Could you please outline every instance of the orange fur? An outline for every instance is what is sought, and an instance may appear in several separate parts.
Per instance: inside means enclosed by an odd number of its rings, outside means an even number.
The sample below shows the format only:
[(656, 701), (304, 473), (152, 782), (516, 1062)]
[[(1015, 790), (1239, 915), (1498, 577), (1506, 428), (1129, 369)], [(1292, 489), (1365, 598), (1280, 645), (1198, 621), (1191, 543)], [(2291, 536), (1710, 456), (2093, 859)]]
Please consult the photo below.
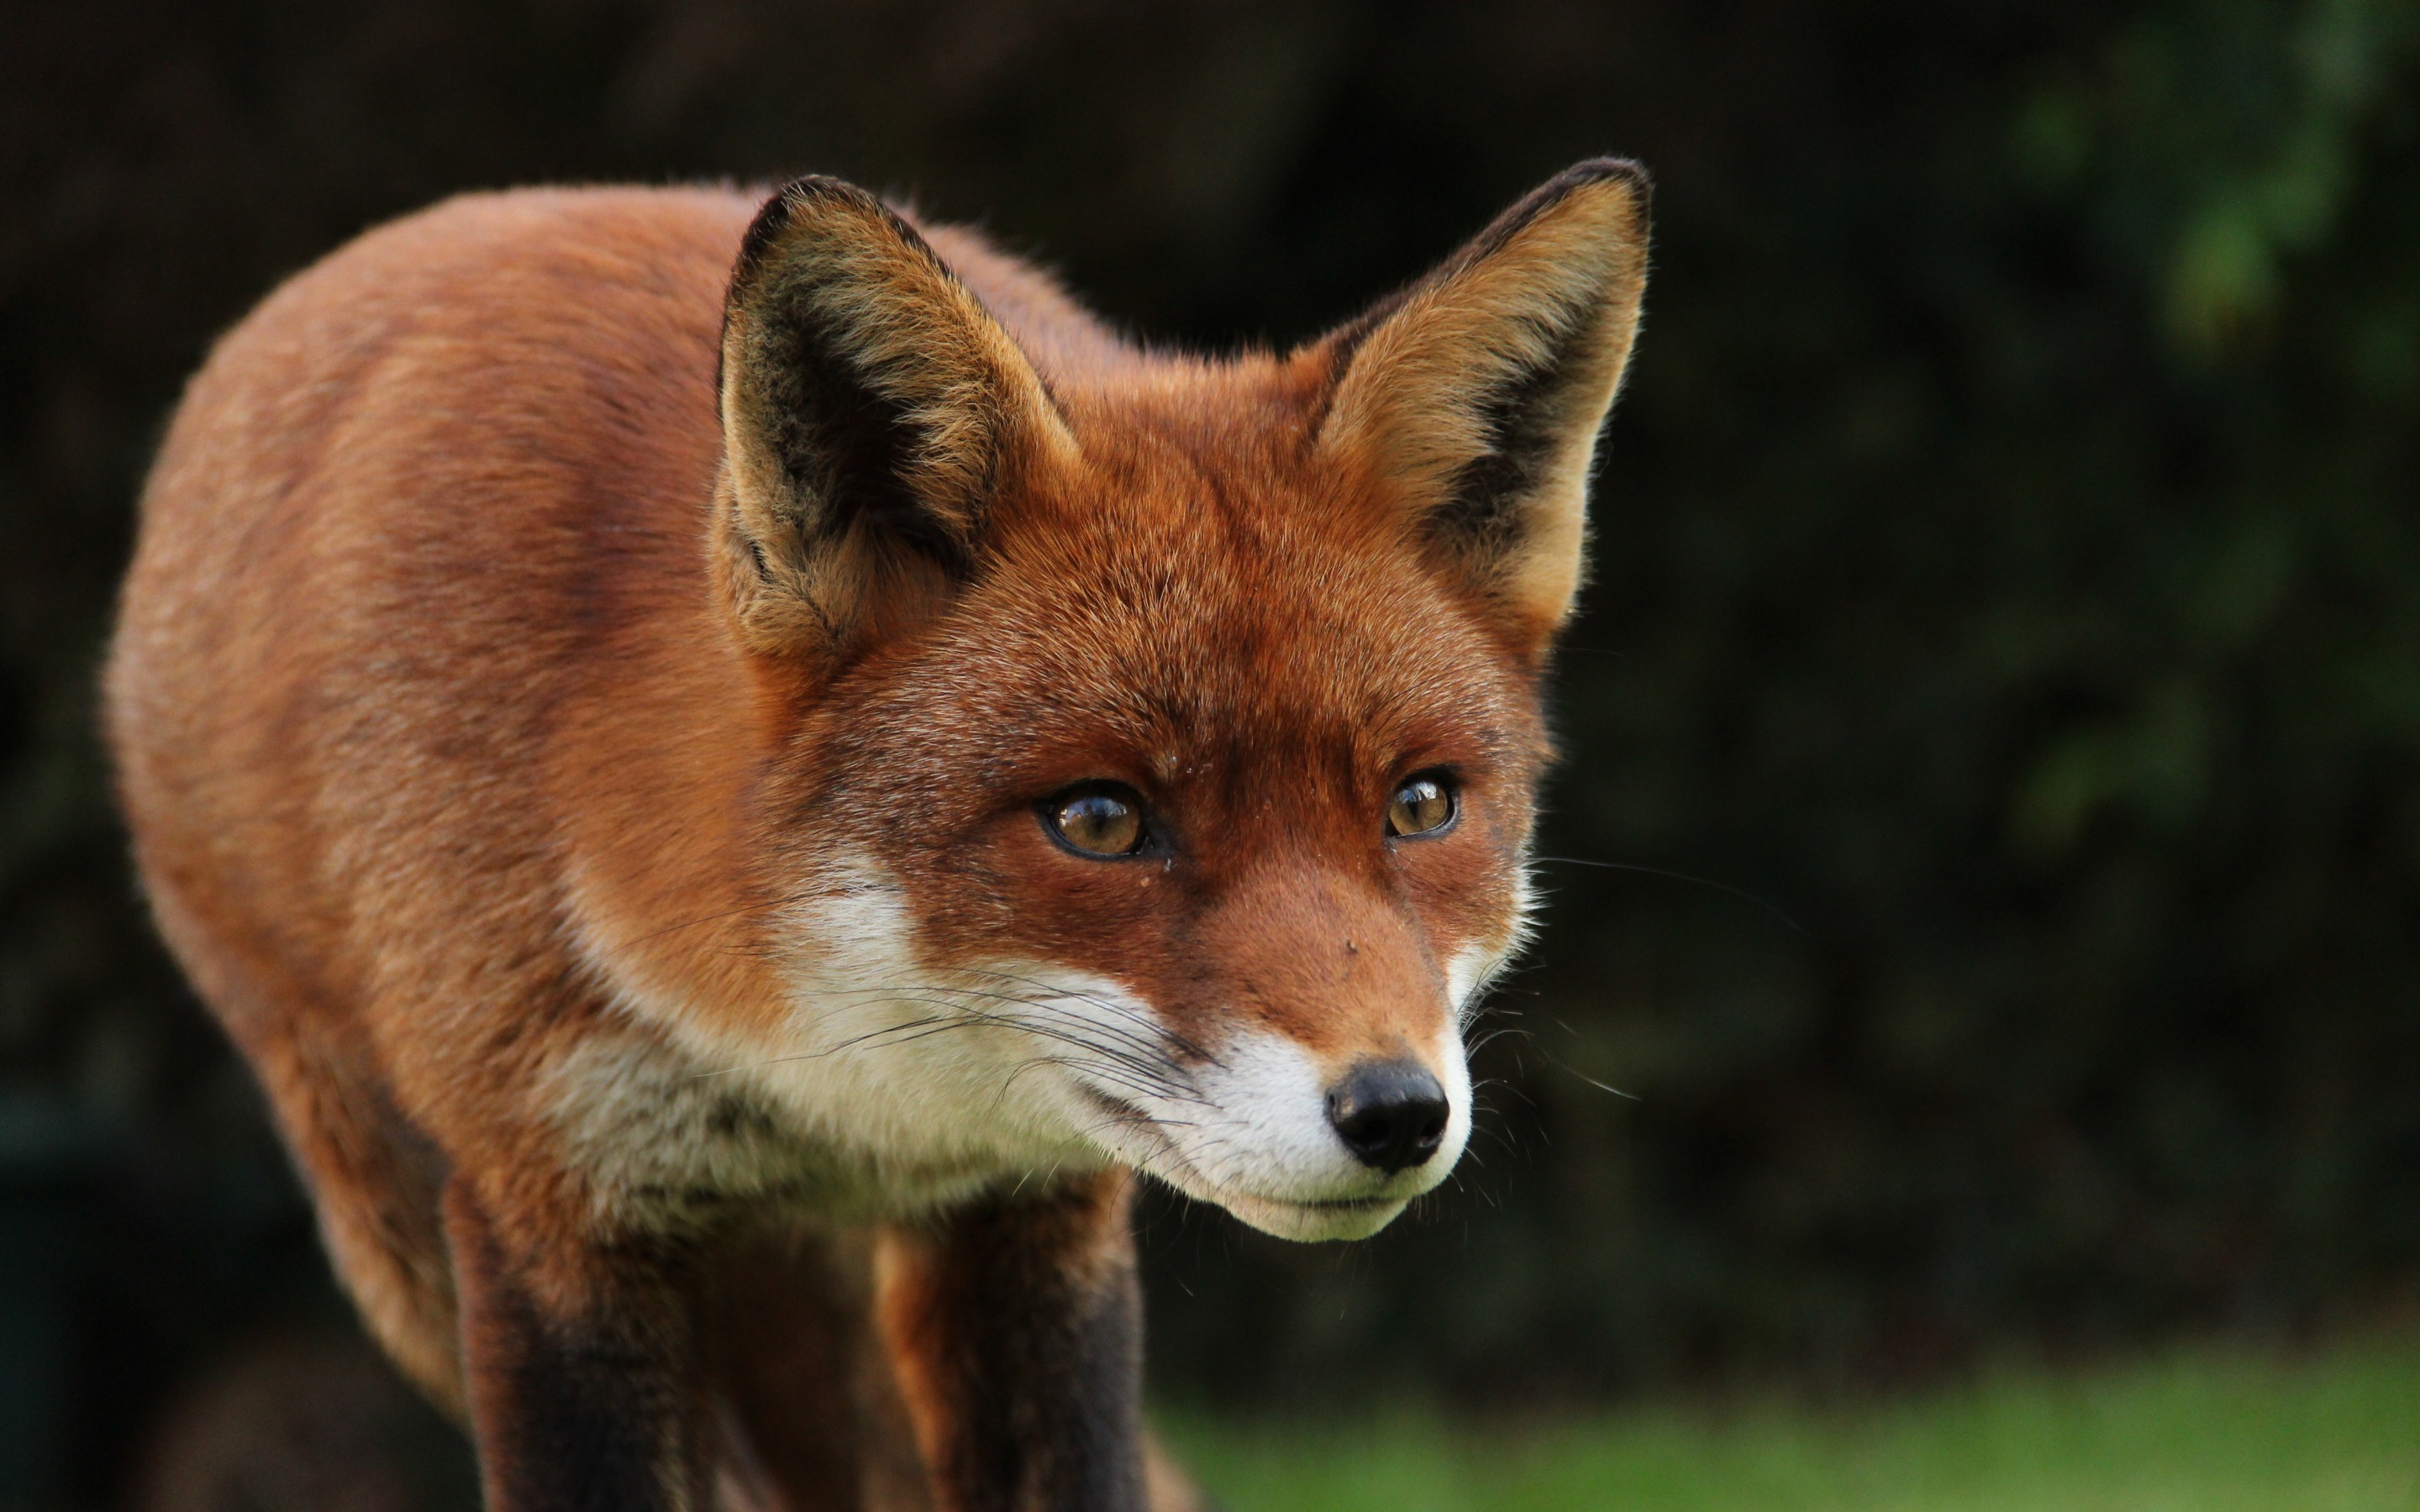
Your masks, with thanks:
[[(494, 1506), (551, 1504), (574, 1438), (616, 1504), (691, 1506), (717, 1493), (803, 1508), (912, 1497), (889, 1472), (827, 1476), (835, 1453), (943, 1466), (935, 1505), (1118, 1505), (1141, 1493), (1109, 1365), (1098, 1404), (1009, 1417), (1109, 1434), (1102, 1470), (1060, 1441), (992, 1440), (963, 1360), (1118, 1335), (1128, 1163), (1284, 1232), (1363, 1232), (1443, 1170), (1365, 1176), (1269, 1133), (1255, 1097), (1387, 1057), (1459, 1076), (1458, 1014), (1518, 936), (1532, 789), (1546, 754), (1536, 673), (1578, 579), (1585, 481), (1635, 329), (1644, 253), (1644, 180), (1600, 163), (1542, 189), (1431, 278), (1321, 344), (1215, 363), (1142, 352), (1114, 338), (1047, 281), (958, 230), (915, 227), (854, 189), (803, 180), (770, 202), (716, 189), (546, 191), (465, 197), (371, 233), (285, 285), (221, 344), (186, 395), (152, 476), (107, 680), (108, 724), (143, 875), (170, 946), (260, 1074), (316, 1198), (333, 1255), (373, 1331), (415, 1381), (474, 1425)], [(869, 1224), (884, 1233), (889, 1386), (811, 1391), (712, 1304), (786, 1244), (844, 1247)], [(1049, 838), (1034, 806), (1072, 784), (1103, 780), (1143, 795), (1158, 849), (1114, 862), (1077, 856)], [(1380, 820), (1395, 784), (1430, 769), (1459, 781), (1460, 819), (1438, 837), (1391, 841)], [(1165, 1111), (1189, 1097), (1271, 1155), (1215, 1157)], [(795, 1337), (839, 1381), (872, 1326), (806, 1319)], [(1027, 1275), (1109, 1280), (1002, 1289), (973, 1235), (1012, 1233)]]

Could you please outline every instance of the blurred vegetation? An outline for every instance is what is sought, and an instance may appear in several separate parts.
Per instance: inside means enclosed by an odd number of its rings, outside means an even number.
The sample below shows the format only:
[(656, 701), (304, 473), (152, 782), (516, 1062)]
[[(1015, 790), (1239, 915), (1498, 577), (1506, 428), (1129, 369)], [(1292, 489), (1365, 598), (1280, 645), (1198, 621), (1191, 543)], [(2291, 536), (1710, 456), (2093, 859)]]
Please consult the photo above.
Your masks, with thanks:
[(2420, 1443), (2408, 1429), (2420, 1409), (2420, 1350), (2407, 1333), (2298, 1357), (2198, 1348), (2118, 1367), (2060, 1374), (2001, 1368), (1917, 1400), (1811, 1408), (1776, 1402), (1735, 1403), (1723, 1412), (1641, 1408), (1496, 1424), (1411, 1416), (1279, 1426), (1180, 1418), (1169, 1425), (1179, 1452), (1237, 1512), (1579, 1512), (1617, 1505), (1631, 1512), (2405, 1512), (2420, 1503)]
[(91, 1495), (120, 1483), (127, 1443), (237, 1338), (339, 1318), (256, 1097), (148, 940), (91, 739), (92, 675), (141, 471), (179, 383), (212, 338), (280, 278), (367, 225), (458, 189), (540, 180), (849, 174), (1041, 253), (1121, 322), (1213, 347), (1304, 337), (1415, 272), (1531, 183), (1581, 155), (1618, 150), (1656, 171), (1659, 246), (1649, 323), (1599, 491), (1596, 582), (1559, 675), (1566, 757), (1543, 845), (1547, 862), (1548, 926), (1485, 1051), (1490, 1130), (1458, 1191), (1368, 1247), (1292, 1250), (1170, 1205), (1150, 1218), (1156, 1366), (1167, 1391), (1239, 1398), (1585, 1394), (1778, 1369), (1819, 1381), (1924, 1376), (2014, 1336), (2075, 1350), (2203, 1326), (2291, 1329), (2406, 1288), (2420, 1267), (2420, 7), (2370, 0), (1505, 3), (625, 0), (32, 0), (0, 9), (0, 1493)]

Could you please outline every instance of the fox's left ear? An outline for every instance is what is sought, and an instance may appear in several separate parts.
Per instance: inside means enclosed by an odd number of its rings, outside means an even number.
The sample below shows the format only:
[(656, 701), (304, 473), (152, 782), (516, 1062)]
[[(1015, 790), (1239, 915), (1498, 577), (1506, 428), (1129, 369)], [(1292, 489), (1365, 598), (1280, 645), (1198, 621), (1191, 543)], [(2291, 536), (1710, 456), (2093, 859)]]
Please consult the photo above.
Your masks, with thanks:
[(1598, 434), (1621, 384), (1638, 320), (1647, 266), (1649, 187), (1644, 170), (1626, 161), (1598, 160), (1576, 165), (1525, 197), (1435, 271), (1321, 343), (1333, 366), (1333, 389), (1316, 444), (1336, 461), (1372, 472), (1437, 561), (1497, 608), (1517, 650), (1536, 658), (1568, 615), (1582, 574), (1588, 487)]

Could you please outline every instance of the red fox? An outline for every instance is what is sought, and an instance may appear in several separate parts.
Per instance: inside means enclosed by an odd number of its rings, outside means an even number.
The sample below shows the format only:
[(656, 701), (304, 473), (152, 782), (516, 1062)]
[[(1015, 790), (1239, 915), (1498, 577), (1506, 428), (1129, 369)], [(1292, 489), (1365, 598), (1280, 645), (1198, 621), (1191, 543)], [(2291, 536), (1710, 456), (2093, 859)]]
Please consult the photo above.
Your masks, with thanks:
[(1129, 1194), (1135, 1171), (1297, 1241), (1368, 1236), (1448, 1175), (1471, 1126), (1463, 1026), (1523, 934), (1544, 665), (1581, 578), (1590, 473), (1632, 347), (1646, 270), (1647, 178), (1628, 162), (1594, 161), (1544, 184), (1426, 277), (1298, 350), (1203, 360), (1130, 344), (1027, 265), (829, 177), (757, 196), (708, 188), (535, 191), (466, 196), (369, 233), (286, 285), (220, 343), (182, 401), (150, 480), (106, 678), (106, 720), (142, 878), (172, 950), (261, 1078), (366, 1325), (409, 1375), (469, 1427), (495, 1512), (730, 1506), (1128, 1509), (1185, 1500), (1145, 1447)]

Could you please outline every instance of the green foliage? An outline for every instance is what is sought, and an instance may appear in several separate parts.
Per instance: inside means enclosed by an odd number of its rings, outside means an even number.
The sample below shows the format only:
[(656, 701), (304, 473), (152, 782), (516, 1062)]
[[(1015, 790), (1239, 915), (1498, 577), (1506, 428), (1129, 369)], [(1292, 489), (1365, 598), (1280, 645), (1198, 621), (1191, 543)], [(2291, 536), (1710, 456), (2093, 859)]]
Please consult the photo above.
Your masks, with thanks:
[(2082, 1376), (2004, 1371), (1922, 1399), (1818, 1410), (1769, 1403), (1727, 1410), (1634, 1411), (1600, 1418), (1477, 1427), (1460, 1418), (1400, 1417), (1290, 1427), (1181, 1418), (1172, 1425), (1174, 1445), (1206, 1483), (1240, 1512), (1590, 1512), (1610, 1506), (1643, 1512), (2401, 1512), (2420, 1504), (2420, 1451), (2408, 1428), (2420, 1406), (2420, 1352), (2400, 1337), (2293, 1361), (2203, 1350)]

